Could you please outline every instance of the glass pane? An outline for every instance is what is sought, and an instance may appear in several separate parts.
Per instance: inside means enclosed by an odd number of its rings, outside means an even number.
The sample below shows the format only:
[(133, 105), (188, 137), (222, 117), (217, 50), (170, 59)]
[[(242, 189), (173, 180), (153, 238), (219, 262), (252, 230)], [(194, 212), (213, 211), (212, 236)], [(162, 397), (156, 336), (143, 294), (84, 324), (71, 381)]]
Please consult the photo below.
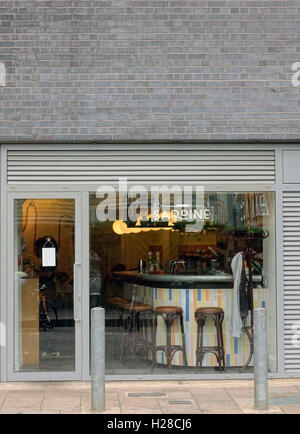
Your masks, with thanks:
[[(107, 374), (193, 374), (196, 366), (201, 373), (223, 373), (224, 363), (227, 373), (239, 373), (250, 355), (249, 331), (251, 339), (251, 308), (266, 307), (268, 317), (268, 346), (270, 371), (275, 373), (277, 364), (276, 355), (275, 217), (275, 197), (273, 192), (194, 192), (188, 202), (183, 192), (169, 195), (169, 200), (162, 193), (154, 204), (153, 194), (136, 188), (125, 199), (111, 188), (103, 198), (90, 193), (90, 288), (91, 306), (102, 305), (106, 310), (106, 358)], [(204, 317), (203, 342), (197, 341), (197, 330), (201, 331), (201, 322)], [(219, 341), (214, 318), (223, 323)], [(253, 358), (244, 368), (244, 372), (253, 372)], [(202, 308), (214, 308), (216, 317), (211, 315)], [(172, 351), (172, 359), (168, 364), (167, 353)], [(239, 301), (233, 296), (239, 293)], [(137, 213), (135, 218), (132, 209)]]
[(73, 270), (75, 246), (74, 241), (74, 228), (75, 208), (73, 199), (15, 199), (14, 224), (15, 244), (14, 253), (14, 322), (15, 326), (14, 345), (14, 371), (75, 371), (75, 331), (73, 311)]

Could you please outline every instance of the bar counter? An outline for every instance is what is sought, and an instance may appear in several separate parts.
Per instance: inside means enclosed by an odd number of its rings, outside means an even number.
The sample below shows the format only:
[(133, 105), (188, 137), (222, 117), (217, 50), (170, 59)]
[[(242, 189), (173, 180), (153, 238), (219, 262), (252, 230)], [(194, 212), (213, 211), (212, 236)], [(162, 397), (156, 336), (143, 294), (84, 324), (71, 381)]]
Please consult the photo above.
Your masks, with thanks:
[[(241, 367), (249, 355), (249, 341), (245, 335), (239, 339), (231, 337), (230, 329), (231, 305), (233, 286), (233, 276), (229, 274), (217, 275), (178, 275), (156, 274), (141, 274), (134, 271), (114, 272), (115, 277), (124, 281), (124, 296), (130, 299), (133, 295), (137, 301), (152, 305), (154, 310), (157, 306), (180, 306), (183, 310), (188, 367), (195, 366), (195, 357), (197, 330), (197, 325), (195, 319), (195, 310), (199, 307), (221, 307), (225, 313), (223, 328), (226, 367)], [(254, 286), (253, 296), (254, 300), (254, 307), (266, 307), (267, 293), (268, 289), (261, 286), (261, 276), (253, 276)], [(207, 321), (204, 330), (204, 346), (216, 345), (216, 332), (212, 321)], [(164, 345), (166, 337), (163, 321), (160, 317), (158, 321), (157, 345)], [(177, 322), (172, 328), (172, 344), (181, 344), (181, 336)], [(213, 367), (217, 365), (214, 355), (206, 354), (203, 361), (203, 367)], [(172, 365), (183, 366), (182, 353), (175, 353)], [(166, 364), (165, 356), (161, 351), (157, 356), (157, 363)]]
[[(233, 288), (233, 278), (232, 274), (226, 273), (222, 273), (214, 275), (200, 275), (178, 274), (175, 275), (171, 274), (151, 274), (139, 273), (135, 271), (124, 271), (120, 272), (115, 272), (113, 276), (118, 277), (127, 282), (139, 285), (146, 285), (150, 287), (170, 288), (180, 288), (184, 289), (191, 288), (219, 288), (224, 287)], [(254, 274), (253, 279), (254, 285), (261, 281), (261, 276), (255, 276)]]

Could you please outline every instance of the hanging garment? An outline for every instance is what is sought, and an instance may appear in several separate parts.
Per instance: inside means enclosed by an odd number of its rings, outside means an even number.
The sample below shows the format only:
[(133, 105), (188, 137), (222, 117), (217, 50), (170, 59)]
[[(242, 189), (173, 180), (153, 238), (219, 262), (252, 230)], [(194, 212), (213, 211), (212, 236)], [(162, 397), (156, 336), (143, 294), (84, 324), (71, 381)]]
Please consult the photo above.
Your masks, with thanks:
[(243, 325), (248, 315), (249, 308), (248, 295), (248, 283), (244, 267), (243, 258), (243, 253), (239, 251), (233, 258), (231, 264), (233, 275), (234, 281), (234, 285), (232, 297), (232, 303), (231, 326), (231, 335), (236, 338), (240, 338), (243, 332)]
[(248, 278), (247, 278), (244, 264), (244, 260), (243, 262), (241, 276), (240, 286), (239, 290), (240, 300), (240, 313), (242, 320), (244, 326), (246, 321), (246, 320), (248, 316), (250, 308), (250, 302), (249, 283)]

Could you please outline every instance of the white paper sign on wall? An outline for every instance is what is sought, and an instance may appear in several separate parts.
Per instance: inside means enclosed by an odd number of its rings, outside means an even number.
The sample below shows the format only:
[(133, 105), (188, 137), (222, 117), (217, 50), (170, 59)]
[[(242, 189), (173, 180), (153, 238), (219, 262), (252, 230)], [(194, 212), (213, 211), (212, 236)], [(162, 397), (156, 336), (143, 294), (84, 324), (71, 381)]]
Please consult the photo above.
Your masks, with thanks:
[(56, 249), (53, 247), (43, 247), (42, 250), (42, 266), (45, 267), (55, 267), (56, 265)]

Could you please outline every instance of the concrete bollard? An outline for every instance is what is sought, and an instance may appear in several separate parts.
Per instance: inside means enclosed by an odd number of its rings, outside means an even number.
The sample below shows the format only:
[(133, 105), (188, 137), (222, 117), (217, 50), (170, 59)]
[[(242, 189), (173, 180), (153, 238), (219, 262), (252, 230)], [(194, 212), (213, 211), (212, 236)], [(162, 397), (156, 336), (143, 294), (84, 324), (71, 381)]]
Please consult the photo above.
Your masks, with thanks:
[(254, 409), (259, 410), (268, 410), (268, 366), (267, 343), (267, 316), (265, 308), (258, 308), (254, 310), (254, 330), (253, 328), (254, 336)]
[(105, 410), (105, 310), (99, 307), (91, 308), (91, 401), (92, 411), (97, 411), (101, 412)]

